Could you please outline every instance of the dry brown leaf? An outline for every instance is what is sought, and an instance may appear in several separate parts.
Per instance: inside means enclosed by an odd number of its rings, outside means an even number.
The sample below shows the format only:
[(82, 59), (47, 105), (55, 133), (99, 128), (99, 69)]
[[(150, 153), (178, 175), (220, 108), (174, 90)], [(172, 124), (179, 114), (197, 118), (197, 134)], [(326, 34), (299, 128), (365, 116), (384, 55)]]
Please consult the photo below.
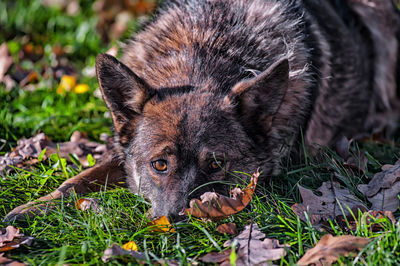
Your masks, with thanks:
[(132, 250), (127, 250), (116, 244), (114, 244), (109, 248), (107, 248), (104, 252), (102, 257), (102, 261), (105, 263), (112, 259), (112, 257), (117, 256), (122, 256), (126, 255), (131, 256), (136, 259), (137, 259), (140, 264), (140, 261), (145, 261), (146, 259), (146, 257), (144, 253), (139, 252)]
[(162, 216), (160, 217), (155, 219), (151, 222), (148, 223), (147, 226), (152, 226), (151, 231), (156, 232), (176, 232), (175, 230), (170, 223), (167, 217), (166, 216)]
[(4, 257), (4, 253), (0, 253), (0, 265), (7, 266), (25, 266), (26, 264), (20, 262)]
[(312, 264), (317, 265), (330, 265), (334, 262), (341, 256), (347, 256), (355, 253), (361, 250), (369, 243), (369, 239), (349, 235), (334, 237), (329, 234), (323, 236), (314, 248), (309, 249), (301, 259), (297, 263), (299, 266)]
[(260, 174), (258, 170), (252, 175), (250, 184), (243, 190), (236, 188), (231, 191), (232, 198), (221, 195), (217, 193), (211, 192), (207, 192), (200, 196), (201, 200), (196, 199), (190, 200), (190, 208), (186, 208), (180, 213), (181, 215), (188, 214), (200, 218), (206, 218), (214, 220), (218, 220), (227, 217), (236, 213), (240, 211), (246, 207), (250, 201), (255, 190), (258, 180)]
[(29, 245), (33, 242), (33, 237), (24, 237), (24, 235), (20, 233), (18, 229), (12, 226), (7, 226), (7, 228), (3, 229), (0, 228), (0, 252), (9, 251), (7, 250), (12, 250), (19, 247), (21, 244)]
[(228, 234), (233, 235), (237, 234), (237, 228), (235, 223), (229, 223), (225, 224), (222, 224), (217, 227), (217, 231), (222, 234)]
[[(271, 261), (280, 259), (286, 255), (285, 247), (287, 248), (290, 246), (279, 244), (279, 240), (265, 238), (265, 234), (260, 231), (257, 224), (251, 224), (246, 226), (244, 230), (236, 237), (224, 243), (224, 247), (228, 247), (233, 245), (233, 243), (237, 243), (236, 248), (236, 266), (247, 265), (262, 265)], [(230, 260), (231, 248), (221, 253), (210, 253), (200, 258), (202, 261), (210, 263), (221, 263), (221, 265), (226, 266), (230, 265)]]
[[(35, 160), (29, 162), (29, 159), (37, 158), (45, 147), (46, 151), (44, 158), (45, 159), (52, 154), (57, 152), (57, 144), (53, 142), (43, 133), (39, 133), (33, 137), (28, 139), (23, 138), (17, 141), (17, 146), (12, 151), (0, 157), (0, 175), (4, 174), (5, 170), (8, 174), (13, 170), (12, 166), (24, 167), (36, 162)], [(107, 145), (89, 141), (83, 133), (79, 132), (74, 132), (71, 137), (70, 141), (58, 144), (59, 146), (59, 156), (70, 161), (69, 154), (75, 154), (83, 166), (88, 167), (87, 155), (91, 153), (96, 160), (101, 158), (109, 149)]]
[(10, 55), (7, 43), (4, 43), (0, 45), (0, 82), (3, 82), (3, 79), (8, 70), (13, 63), (14, 62), (12, 56)]
[[(368, 210), (359, 199), (352, 195), (348, 189), (341, 188), (339, 183), (335, 182), (324, 182), (318, 190), (323, 195), (317, 196), (310, 190), (298, 185), (299, 190), (303, 200), (303, 203), (299, 204), (293, 204), (292, 209), (303, 221), (307, 221), (304, 212), (308, 211), (312, 225), (324, 220), (333, 219), (338, 216), (343, 214), (342, 208), (346, 216), (350, 213), (348, 208), (355, 210), (359, 209), (364, 210)], [(339, 206), (338, 202), (340, 202), (342, 209)]]
[(398, 197), (398, 195), (400, 192), (400, 159), (396, 164), (392, 166), (386, 165), (381, 169), (384, 171), (375, 174), (371, 181), (367, 184), (362, 184), (358, 186), (358, 190), (362, 192), (368, 199), (372, 204), (371, 209), (379, 211), (388, 211), (395, 212), (398, 208), (400, 204)]
[(83, 211), (91, 210), (97, 214), (103, 211), (103, 209), (98, 203), (96, 199), (90, 198), (82, 198), (78, 200), (77, 200), (75, 204), (76, 208)]

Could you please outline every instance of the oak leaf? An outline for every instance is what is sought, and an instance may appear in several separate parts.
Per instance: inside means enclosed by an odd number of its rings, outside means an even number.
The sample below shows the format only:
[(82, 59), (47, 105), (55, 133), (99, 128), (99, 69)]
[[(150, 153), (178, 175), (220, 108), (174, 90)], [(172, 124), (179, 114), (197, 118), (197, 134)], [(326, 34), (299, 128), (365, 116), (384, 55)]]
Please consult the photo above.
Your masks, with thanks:
[(367, 184), (362, 184), (357, 187), (368, 199), (372, 204), (371, 209), (379, 211), (389, 211), (393, 212), (397, 210), (400, 204), (398, 197), (399, 192), (400, 194), (400, 160), (394, 165), (384, 165), (381, 172), (375, 174), (371, 181)]
[(309, 249), (301, 259), (297, 263), (299, 266), (312, 264), (317, 265), (330, 265), (336, 261), (341, 256), (347, 256), (359, 251), (363, 249), (369, 242), (369, 240), (365, 238), (357, 237), (351, 235), (347, 235), (335, 237), (329, 234), (323, 236), (314, 248)]
[[(238, 236), (224, 243), (224, 247), (231, 247), (236, 243), (235, 251), (236, 253), (236, 259), (235, 263), (237, 266), (252, 265), (262, 265), (271, 261), (280, 259), (286, 255), (285, 248), (289, 246), (279, 244), (279, 240), (273, 239), (265, 238), (265, 234), (261, 232), (257, 224), (248, 224), (245, 228)], [(221, 253), (215, 253), (215, 252), (207, 254), (200, 259), (204, 262), (213, 263), (219, 263), (223, 266), (231, 265), (230, 258), (232, 250), (228, 249)]]
[(180, 213), (181, 215), (188, 214), (200, 218), (206, 218), (214, 220), (218, 220), (227, 217), (236, 213), (242, 210), (247, 206), (251, 199), (255, 190), (260, 173), (258, 170), (252, 175), (250, 184), (244, 189), (236, 188), (231, 191), (232, 198), (224, 196), (214, 192), (207, 192), (200, 196), (201, 200), (197, 199), (190, 200), (190, 208), (186, 208)]
[[(353, 195), (352, 195), (348, 189), (341, 188), (339, 183), (335, 182), (324, 182), (318, 190), (323, 195), (319, 196), (316, 195), (310, 190), (298, 185), (299, 190), (303, 200), (303, 203), (299, 204), (297, 203), (292, 206), (292, 210), (304, 221), (307, 221), (305, 214), (308, 211), (311, 223), (316, 224), (324, 220), (333, 219), (344, 212), (345, 216), (349, 214), (349, 209), (354, 210), (360, 209), (365, 210), (367, 209), (361, 201)], [(339, 202), (342, 208), (341, 209), (338, 203)]]

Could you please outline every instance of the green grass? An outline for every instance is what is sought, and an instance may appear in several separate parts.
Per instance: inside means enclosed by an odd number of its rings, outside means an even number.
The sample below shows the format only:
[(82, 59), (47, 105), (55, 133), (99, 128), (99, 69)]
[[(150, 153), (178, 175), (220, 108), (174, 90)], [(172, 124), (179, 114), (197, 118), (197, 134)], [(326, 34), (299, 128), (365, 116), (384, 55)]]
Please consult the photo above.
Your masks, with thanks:
[[(400, 149), (389, 145), (365, 143), (351, 147), (354, 152), (365, 151), (369, 160), (366, 175), (354, 176), (341, 166), (341, 158), (327, 149), (322, 159), (316, 160), (310, 157), (295, 165), (290, 162), (283, 166), (281, 176), (264, 187), (259, 186), (248, 208), (241, 212), (219, 222), (204, 222), (195, 218), (174, 225), (176, 233), (159, 233), (150, 231), (146, 214), (150, 206), (143, 198), (136, 196), (124, 189), (114, 189), (88, 195), (99, 200), (105, 211), (98, 214), (80, 211), (75, 208), (76, 195), (56, 201), (56, 208), (44, 217), (35, 217), (26, 221), (13, 223), (25, 234), (36, 238), (32, 246), (26, 246), (7, 252), (5, 256), (33, 265), (85, 264), (90, 265), (103, 264), (101, 258), (103, 251), (113, 243), (122, 244), (133, 240), (139, 245), (139, 251), (144, 252), (150, 263), (156, 259), (177, 260), (183, 265), (191, 263), (208, 252), (222, 250), (224, 242), (231, 236), (219, 234), (216, 229), (219, 224), (225, 222), (235, 222), (241, 231), (250, 221), (257, 222), (267, 237), (279, 239), (280, 243), (290, 244), (289, 254), (275, 264), (292, 265), (301, 257), (308, 248), (313, 247), (324, 233), (314, 228), (308, 223), (300, 221), (289, 206), (301, 200), (296, 183), (315, 189), (324, 181), (333, 179), (360, 197), (355, 187), (360, 183), (366, 183), (385, 163), (394, 163), (400, 156)], [(9, 93), (0, 84), (0, 139), (6, 143), (0, 150), (0, 155), (10, 151), (20, 137), (29, 137), (38, 132), (44, 132), (54, 141), (66, 141), (75, 130), (86, 132), (91, 139), (98, 141), (101, 132), (110, 132), (111, 122), (103, 101), (92, 94), (97, 87), (96, 78), (81, 74), (78, 81), (90, 85), (90, 92), (83, 94), (67, 93), (60, 95), (55, 92), (60, 80), (41, 76), (35, 91), (27, 91), (18, 85)], [(39, 69), (51, 64), (54, 59), (50, 48), (56, 45), (71, 47), (67, 57), (70, 64), (78, 70), (93, 67), (96, 54), (106, 50), (110, 45), (103, 44), (95, 31), (96, 19), (91, 8), (91, 1), (82, 1), (82, 11), (73, 17), (64, 14), (61, 10), (54, 8), (42, 9), (39, 0), (0, 2), (0, 42), (7, 42), (16, 61), (28, 69)], [(40, 162), (28, 170), (17, 169), (9, 176), (0, 179), (0, 219), (15, 207), (46, 194), (58, 187), (67, 178), (55, 159)], [(338, 264), (387, 265), (400, 263), (400, 223), (393, 224), (387, 219), (375, 220), (384, 228), (378, 232), (371, 232), (367, 226), (359, 225), (354, 235), (371, 238), (372, 242), (354, 258), (341, 258)], [(35, 63), (18, 61), (18, 55), (27, 36), (32, 44), (44, 46), (44, 57)], [(349, 234), (345, 229), (340, 228), (334, 220), (328, 230), (336, 235)], [(125, 257), (108, 262), (113, 265), (135, 263), (132, 258)], [(70, 165), (67, 169), (69, 177), (75, 175), (80, 171)], [(9, 223), (0, 222), (0, 227), (5, 227)], [(394, 213), (397, 219), (400, 213)]]

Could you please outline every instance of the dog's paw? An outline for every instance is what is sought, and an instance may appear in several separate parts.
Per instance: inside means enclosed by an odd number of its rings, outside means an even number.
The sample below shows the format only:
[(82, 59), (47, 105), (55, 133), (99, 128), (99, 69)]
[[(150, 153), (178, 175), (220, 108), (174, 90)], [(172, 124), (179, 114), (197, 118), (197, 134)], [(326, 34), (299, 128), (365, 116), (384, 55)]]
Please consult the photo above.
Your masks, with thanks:
[(42, 216), (46, 214), (51, 207), (52, 204), (49, 202), (36, 202), (32, 201), (20, 206), (19, 206), (15, 208), (7, 214), (3, 220), (3, 222), (12, 222), (17, 220), (20, 221), (28, 219), (26, 218), (31, 218), (35, 216)]

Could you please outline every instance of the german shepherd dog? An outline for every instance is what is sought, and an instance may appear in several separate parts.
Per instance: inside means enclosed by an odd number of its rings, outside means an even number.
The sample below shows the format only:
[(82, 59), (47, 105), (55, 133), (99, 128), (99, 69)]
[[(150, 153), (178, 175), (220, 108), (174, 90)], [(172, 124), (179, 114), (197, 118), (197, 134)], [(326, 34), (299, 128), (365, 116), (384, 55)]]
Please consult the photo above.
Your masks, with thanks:
[[(82, 193), (98, 190), (100, 185), (116, 183), (124, 179), (132, 192), (141, 194), (151, 201), (153, 217), (165, 215), (175, 218), (188, 203), (189, 197), (196, 197), (206, 191), (227, 191), (218, 181), (238, 182), (230, 173), (235, 171), (252, 172), (260, 166), (264, 179), (278, 173), (281, 160), (290, 156), (303, 134), (305, 143), (311, 151), (317, 151), (319, 146), (332, 146), (342, 135), (350, 138), (361, 132), (368, 132), (375, 126), (380, 114), (393, 113), (398, 106), (397, 97), (400, 19), (392, 0), (177, 0), (164, 2), (152, 21), (125, 46), (122, 62), (107, 54), (100, 54), (96, 61), (97, 76), (104, 100), (111, 113), (115, 131), (112, 152), (97, 165), (66, 181), (54, 192), (38, 200), (46, 201), (70, 194), (72, 190)], [(38, 212), (39, 207), (30, 202), (13, 210), (6, 219), (16, 219), (26, 214)]]

